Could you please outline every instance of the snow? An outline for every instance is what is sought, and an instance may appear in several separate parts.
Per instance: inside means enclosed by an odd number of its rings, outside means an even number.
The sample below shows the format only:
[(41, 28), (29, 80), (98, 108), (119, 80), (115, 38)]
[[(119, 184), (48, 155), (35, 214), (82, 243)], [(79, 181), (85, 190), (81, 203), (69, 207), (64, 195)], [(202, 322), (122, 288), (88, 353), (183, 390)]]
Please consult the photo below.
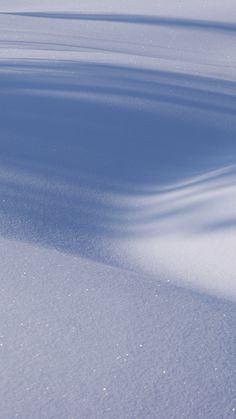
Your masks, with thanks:
[(235, 374), (233, 368), (235, 356), (235, 308), (233, 303), (216, 299), (179, 288), (168, 282), (159, 281), (75, 256), (14, 241), (2, 239), (0, 251), (4, 261), (1, 277), (1, 391), (2, 395), (0, 413), (2, 417), (38, 418), (105, 417), (111, 418), (150, 417), (187, 417), (222, 417), (223, 413), (227, 414), (234, 405)]
[(30, 0), (0, 0), (0, 242), (0, 290), (1, 294), (0, 347), (1, 356), (0, 417), (5, 419), (126, 418), (187, 418), (236, 418), (235, 374), (236, 266), (236, 168), (235, 164), (236, 106), (235, 2), (214, 0), (158, 0), (119, 0), (41, 0), (39, 4)]

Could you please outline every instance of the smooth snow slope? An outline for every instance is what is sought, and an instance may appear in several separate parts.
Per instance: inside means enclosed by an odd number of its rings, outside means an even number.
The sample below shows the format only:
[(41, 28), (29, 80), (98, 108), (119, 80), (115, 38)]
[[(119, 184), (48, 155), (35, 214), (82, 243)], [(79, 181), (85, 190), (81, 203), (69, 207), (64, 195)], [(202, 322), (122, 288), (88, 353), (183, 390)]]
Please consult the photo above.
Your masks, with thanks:
[(0, 216), (1, 298), (0, 343), (1, 355), (0, 418), (66, 418), (119, 418), (126, 419), (236, 418), (235, 324), (236, 316), (235, 254), (236, 240), (236, 142), (236, 52), (236, 6), (234, 1), (204, 0), (197, 2), (184, 0), (66, 1), (0, 0)]

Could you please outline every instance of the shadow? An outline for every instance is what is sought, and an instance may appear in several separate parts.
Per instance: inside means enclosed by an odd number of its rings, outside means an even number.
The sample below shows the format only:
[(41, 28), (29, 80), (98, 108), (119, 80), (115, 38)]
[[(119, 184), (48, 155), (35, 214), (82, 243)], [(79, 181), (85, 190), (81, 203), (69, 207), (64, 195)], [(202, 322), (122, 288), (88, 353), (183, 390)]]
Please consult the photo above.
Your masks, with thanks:
[[(231, 81), (174, 72), (162, 72), (93, 63), (21, 60), (0, 61), (0, 235), (15, 241), (1, 240), (1, 322), (0, 347), (3, 362), (1, 368), (3, 400), (0, 417), (40, 417), (123, 418), (220, 417), (233, 411), (235, 390), (235, 303), (206, 295), (210, 293), (236, 299), (234, 259), (235, 246), (225, 246), (220, 235), (216, 241), (213, 234), (229, 230), (224, 220), (229, 220), (234, 234), (236, 132), (235, 109), (236, 85)], [(91, 263), (91, 259), (136, 271), (139, 275)], [(202, 288), (201, 293), (173, 285), (181, 278), (186, 279), (186, 287)], [(67, 256), (63, 252), (85, 257), (90, 260)], [(41, 249), (22, 244), (18, 241), (45, 247)], [(50, 253), (47, 248), (62, 250)]]
[[(148, 201), (149, 212), (143, 212), (141, 203), (136, 204), (136, 196), (150, 197), (150, 189), (172, 187), (174, 194), (179, 188), (178, 183), (191, 176), (228, 164), (235, 156), (235, 129), (234, 116), (236, 107), (234, 82), (168, 72), (158, 72), (107, 65), (60, 62), (33, 61), (29, 62), (1, 62), (0, 86), (1, 126), (0, 155), (0, 189), (1, 193), (0, 212), (1, 216), (0, 229), (2, 235), (36, 243), (99, 260), (104, 260), (109, 249), (108, 242), (115, 237), (130, 237), (146, 233), (160, 234), (162, 228), (153, 228), (152, 222), (174, 219), (178, 212), (183, 215), (191, 210), (199, 211), (195, 203), (181, 203), (180, 209), (176, 207), (176, 197), (169, 196), (170, 206), (161, 207), (154, 202), (152, 211)], [(226, 118), (231, 124), (220, 124)]]
[(200, 181), (196, 176), (196, 181), (190, 180), (181, 186), (176, 183), (172, 184), (172, 188), (164, 189), (144, 195), (138, 194), (129, 199), (129, 210), (130, 220), (126, 227), (126, 233), (134, 238), (156, 238), (160, 240), (169, 236), (189, 237), (193, 236), (202, 238), (210, 233), (227, 232), (227, 230), (233, 231), (236, 227), (236, 213), (235, 209), (236, 183), (236, 166), (226, 168), (219, 173), (216, 171), (210, 172), (205, 174), (204, 178)]
[(235, 218), (229, 219), (224, 219), (212, 224), (208, 224), (206, 227), (207, 230), (210, 231), (223, 230), (228, 229), (233, 230), (231, 229), (236, 229), (236, 216)]
[(236, 25), (232, 23), (228, 23), (215, 21), (209, 21), (179, 18), (174, 18), (158, 16), (129, 15), (117, 14), (95, 14), (73, 13), (49, 12), (9, 12), (0, 14), (5, 15), (10, 15), (30, 17), (40, 18), (59, 19), (70, 20), (103, 22), (120, 23), (139, 24), (161, 26), (172, 27), (186, 29), (230, 32), (234, 33), (236, 30)]
[[(184, 106), (182, 107), (204, 110), (211, 112), (217, 112), (235, 116), (236, 106), (236, 94), (214, 92), (209, 89), (205, 90), (201, 87), (191, 87), (184, 84), (180, 85), (178, 80), (179, 76), (172, 73), (168, 75), (166, 73), (165, 78), (169, 77), (170, 81), (158, 80), (154, 81), (150, 81), (146, 78), (135, 85), (130, 77), (124, 78), (123, 82), (118, 85), (114, 85), (108, 80), (106, 85), (94, 85), (89, 81), (82, 84), (74, 85), (67, 85), (65, 89), (59, 81), (58, 83), (49, 81), (43, 82), (43, 88), (52, 93), (57, 91), (61, 95), (66, 94), (71, 92), (91, 95), (95, 94), (99, 96), (106, 96), (119, 98), (141, 99), (139, 100), (171, 105)], [(28, 81), (27, 86), (28, 89), (33, 89), (36, 95), (42, 88), (42, 84)], [(5, 88), (17, 88), (18, 83), (15, 84), (13, 80), (9, 82), (6, 80), (4, 84)], [(101, 64), (98, 71), (101, 71), (103, 67)], [(190, 82), (193, 82), (193, 77), (190, 77)], [(104, 66), (105, 72), (109, 67)], [(186, 76), (186, 81), (189, 79)], [(235, 91), (235, 83), (234, 88)]]

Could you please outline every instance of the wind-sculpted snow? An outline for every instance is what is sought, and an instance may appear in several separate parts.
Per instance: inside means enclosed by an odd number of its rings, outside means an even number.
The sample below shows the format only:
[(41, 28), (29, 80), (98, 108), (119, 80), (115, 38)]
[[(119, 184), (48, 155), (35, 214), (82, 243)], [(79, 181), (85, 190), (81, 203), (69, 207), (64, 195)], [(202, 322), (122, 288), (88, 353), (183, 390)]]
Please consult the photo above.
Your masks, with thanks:
[(133, 2), (63, 1), (43, 0), (38, 7), (26, 0), (13, 1), (9, 4), (3, 1), (0, 16), (0, 218), (1, 296), (0, 347), (3, 356), (0, 414), (4, 418), (118, 418), (176, 418), (233, 418), (236, 412), (235, 385), (235, 334), (236, 264), (234, 255), (236, 246), (236, 95), (234, 2), (227, 0), (224, 7), (217, 1), (199, 2), (199, 8), (186, 1), (151, 2), (145, 6), (141, 0), (133, 8)]
[(141, 270), (152, 275), (161, 271), (176, 280), (184, 281), (187, 286), (203, 289), (209, 292), (219, 294), (235, 300), (236, 294), (235, 274), (236, 268), (235, 257), (236, 209), (236, 182), (235, 167), (230, 167), (214, 171), (178, 184), (170, 185), (166, 188), (151, 191), (129, 198), (129, 222), (124, 227), (124, 233), (128, 239), (127, 251), (133, 259), (134, 266), (139, 265)]
[[(10, 237), (18, 236), (24, 239), (88, 256), (106, 262), (106, 246), (111, 249), (111, 241), (123, 238), (131, 241), (130, 246), (141, 246), (143, 255), (148, 248), (147, 263), (153, 273), (153, 265), (149, 259), (153, 252), (157, 274), (161, 267), (163, 249), (168, 270), (175, 276), (191, 283), (193, 275), (195, 286), (211, 287), (210, 277), (226, 276), (225, 281), (219, 280), (220, 287), (215, 284), (216, 291), (228, 289), (228, 280), (232, 281), (228, 294), (234, 293), (234, 257), (231, 263), (231, 251), (234, 247), (235, 193), (235, 173), (233, 164), (235, 157), (235, 122), (234, 113), (236, 106), (235, 85), (234, 81), (171, 72), (157, 71), (102, 64), (69, 62), (53, 63), (20, 61), (11, 65), (8, 61), (3, 63), (1, 79), (2, 121), (1, 127), (5, 140), (1, 145), (2, 172), (0, 177), (4, 200), (2, 207), (2, 233)], [(190, 250), (193, 239), (193, 257), (187, 258), (186, 274), (183, 262), (180, 270), (176, 268), (176, 260), (171, 258), (176, 252), (166, 251), (165, 238), (173, 244), (184, 242)], [(207, 269), (209, 259), (204, 257), (216, 246), (208, 244), (211, 237), (214, 242), (220, 233), (220, 244), (223, 234), (229, 244), (223, 247), (228, 254), (220, 258), (209, 276)], [(184, 243), (175, 257), (182, 257), (186, 250)], [(197, 268), (192, 269), (192, 259), (199, 260)], [(123, 260), (115, 263), (124, 263), (129, 266), (129, 261)], [(15, 114), (13, 128), (10, 122)], [(132, 243), (136, 236), (137, 243)]]
[(236, 25), (233, 24), (214, 21), (215, 22), (209, 21), (188, 19), (172, 18), (168, 18), (160, 16), (147, 16), (126, 14), (99, 14), (69, 13), (41, 12), (7, 12), (3, 14), (8, 14), (14, 16), (19, 16), (41, 18), (56, 19), (86, 21), (111, 22), (114, 23), (140, 24), (149, 25), (186, 28), (210, 31), (225, 31), (236, 32)]

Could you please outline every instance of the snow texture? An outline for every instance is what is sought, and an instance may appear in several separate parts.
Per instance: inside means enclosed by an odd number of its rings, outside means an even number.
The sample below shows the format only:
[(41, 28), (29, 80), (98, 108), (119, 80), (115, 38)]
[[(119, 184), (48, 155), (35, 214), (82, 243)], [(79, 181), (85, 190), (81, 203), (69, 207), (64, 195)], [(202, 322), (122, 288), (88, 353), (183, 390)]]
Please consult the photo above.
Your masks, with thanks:
[(0, 293), (1, 297), (0, 336), (0, 419), (236, 419), (236, 305), (236, 48), (236, 5), (234, 0), (119, 0), (0, 0)]

